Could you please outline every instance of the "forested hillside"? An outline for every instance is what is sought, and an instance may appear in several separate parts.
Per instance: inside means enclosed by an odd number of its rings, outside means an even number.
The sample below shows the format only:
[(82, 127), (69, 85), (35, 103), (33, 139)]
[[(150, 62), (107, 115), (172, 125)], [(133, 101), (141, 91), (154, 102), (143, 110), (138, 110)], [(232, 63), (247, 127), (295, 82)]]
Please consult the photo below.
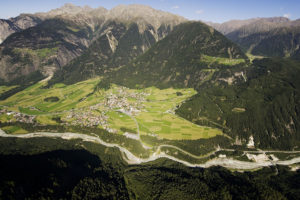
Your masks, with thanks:
[(154, 45), (151, 49), (123, 68), (110, 74), (110, 82), (132, 87), (141, 87), (156, 86), (161, 88), (174, 87), (192, 87), (196, 88), (205, 82), (210, 80), (214, 73), (219, 71), (220, 68), (238, 68), (238, 66), (244, 66), (247, 62), (247, 58), (244, 54), (238, 47), (212, 28), (200, 22), (187, 22), (176, 27), (166, 38)]
[(256, 60), (251, 68), (247, 69), (247, 82), (241, 82), (234, 85), (208, 86), (200, 89), (198, 94), (185, 103), (177, 110), (177, 114), (199, 124), (207, 124), (220, 127), (233, 138), (246, 142), (252, 134), (256, 145), (262, 148), (267, 148), (290, 149), (299, 148), (300, 134), (299, 126), (300, 92), (300, 83), (299, 79), (300, 71), (300, 64), (295, 61), (275, 59), (264, 59), (262, 60)]
[[(223, 168), (215, 167), (206, 169), (200, 168), (189, 168), (174, 162), (163, 159), (142, 165), (130, 166), (123, 163), (118, 152), (112, 149), (83, 142), (80, 147), (75, 141), (67, 141), (55, 139), (38, 138), (34, 139), (23, 139), (1, 138), (0, 142), (2, 147), (0, 158), (1, 164), (0, 169), (0, 199), (7, 199), (101, 199), (190, 199), (288, 199), (299, 199), (299, 171), (293, 172), (286, 167), (275, 166), (270, 168), (266, 168), (253, 172), (231, 172)], [(93, 154), (81, 148), (85, 148), (95, 153)], [(12, 149), (18, 146), (18, 152)]]

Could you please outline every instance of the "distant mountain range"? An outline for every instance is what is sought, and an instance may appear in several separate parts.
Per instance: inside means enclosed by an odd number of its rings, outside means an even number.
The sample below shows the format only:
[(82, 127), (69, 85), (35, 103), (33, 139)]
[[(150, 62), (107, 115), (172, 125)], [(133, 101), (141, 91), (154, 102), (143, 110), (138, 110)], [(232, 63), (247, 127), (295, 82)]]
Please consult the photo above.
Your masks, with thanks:
[[(57, 70), (60, 77), (56, 76), (56, 80), (63, 80), (70, 83), (80, 74), (82, 79), (108, 72), (115, 68), (126, 65), (133, 59), (147, 51), (151, 46), (172, 32), (175, 26), (187, 21), (182, 17), (141, 5), (118, 6), (110, 10), (101, 7), (94, 9), (87, 6), (81, 7), (70, 4), (66, 4), (60, 8), (45, 13), (23, 14), (15, 18), (0, 21), (0, 39), (2, 43), (0, 47), (0, 82), (10, 82), (21, 76), (26, 76), (37, 71), (47, 76), (51, 75)], [(240, 46), (245, 53), (262, 56), (273, 57), (285, 57), (300, 58), (299, 42), (300, 38), (300, 20), (292, 21), (283, 17), (276, 17), (272, 18), (257, 18), (246, 20), (233, 20), (221, 24), (208, 22), (206, 23), (223, 34), (232, 41)]]
[(221, 24), (215, 23), (207, 23), (225, 35), (231, 40), (235, 42), (241, 46), (244, 51), (256, 55), (272, 57), (287, 57), (300, 58), (299, 50), (300, 40), (300, 19), (292, 21), (287, 18), (281, 17), (275, 17), (273, 18), (257, 18), (246, 20), (234, 20), (226, 22)]

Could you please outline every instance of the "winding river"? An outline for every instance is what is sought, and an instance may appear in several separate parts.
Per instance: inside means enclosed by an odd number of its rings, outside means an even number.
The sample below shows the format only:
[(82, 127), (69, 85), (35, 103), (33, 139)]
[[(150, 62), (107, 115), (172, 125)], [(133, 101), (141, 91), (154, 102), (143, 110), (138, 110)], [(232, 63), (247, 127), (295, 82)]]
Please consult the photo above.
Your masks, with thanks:
[[(183, 164), (189, 167), (201, 167), (205, 168), (218, 165), (224, 167), (233, 169), (246, 170), (250, 170), (273, 165), (291, 165), (296, 163), (300, 163), (300, 157), (294, 158), (290, 160), (279, 161), (271, 161), (251, 162), (235, 160), (231, 158), (215, 158), (210, 160), (203, 164), (195, 164), (176, 158), (165, 153), (160, 151), (160, 148), (167, 145), (158, 146), (157, 151), (153, 153), (150, 157), (146, 158), (140, 158), (136, 156), (128, 150), (118, 144), (108, 143), (102, 140), (97, 136), (92, 136), (84, 134), (65, 132), (67, 133), (61, 133), (41, 132), (31, 133), (19, 135), (11, 135), (7, 134), (2, 130), (0, 128), (0, 137), (8, 137), (25, 138), (44, 137), (55, 138), (59, 138), (67, 140), (74, 139), (80, 139), (83, 141), (95, 143), (103, 145), (107, 147), (116, 147), (122, 152), (123, 158), (128, 164), (137, 164), (146, 163), (161, 158), (166, 158)], [(174, 147), (182, 152), (186, 152), (178, 147)], [(170, 147), (174, 146), (167, 146)]]

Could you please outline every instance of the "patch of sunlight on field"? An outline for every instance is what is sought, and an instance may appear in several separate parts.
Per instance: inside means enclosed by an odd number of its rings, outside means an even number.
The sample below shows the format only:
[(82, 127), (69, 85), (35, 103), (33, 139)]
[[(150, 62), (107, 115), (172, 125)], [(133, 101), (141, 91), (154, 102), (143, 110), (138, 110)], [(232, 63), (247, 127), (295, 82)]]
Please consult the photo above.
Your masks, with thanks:
[[(70, 110), (77, 107), (81, 107), (95, 104), (93, 101), (89, 102), (81, 103), (81, 100), (94, 91), (95, 86), (99, 83), (99, 77), (71, 85), (57, 84), (50, 88), (43, 88), (45, 85), (45, 83), (38, 83), (33, 85), (1, 102), (0, 103), (2, 105), (8, 106), (14, 108), (11, 110), (17, 110), (23, 113), (36, 115), (40, 114)], [(60, 101), (54, 102), (48, 102), (44, 100), (49, 97), (58, 97)]]
[(108, 112), (107, 114), (109, 117), (108, 122), (111, 128), (112, 128), (118, 131), (118, 133), (124, 133), (124, 128), (127, 129), (132, 130), (135, 132), (137, 132), (137, 127), (135, 121), (130, 117), (123, 113), (114, 111), (110, 111), (112, 112)]
[(9, 122), (15, 122), (16, 120), (12, 115), (2, 114), (0, 114), (0, 122), (4, 123)]
[(1, 94), (14, 88), (18, 86), (0, 86), (0, 94)]
[(147, 97), (147, 102), (144, 103), (146, 112), (142, 112), (136, 116), (136, 118), (139, 124), (141, 134), (155, 134), (162, 138), (170, 139), (174, 140), (189, 139), (193, 140), (203, 138), (208, 138), (213, 137), (217, 135), (221, 135), (222, 131), (218, 129), (203, 126), (199, 126), (176, 115), (172, 113), (176, 107), (178, 105), (185, 100), (192, 96), (196, 94), (196, 91), (192, 89), (175, 89), (171, 88), (162, 90), (152, 87), (144, 90), (151, 94)]
[(37, 116), (36, 119), (37, 122), (44, 125), (57, 125), (58, 123), (52, 119), (52, 116)]
[(7, 126), (0, 128), (7, 133), (10, 134), (24, 134), (28, 133), (27, 131), (17, 126)]
[(204, 55), (201, 56), (201, 61), (207, 63), (212, 64), (216, 63), (214, 64), (226, 65), (230, 66), (239, 64), (244, 63), (245, 63), (245, 59), (239, 58), (241, 59), (233, 59), (220, 57), (216, 57)]
[(150, 113), (144, 112), (136, 117), (139, 124), (144, 128), (140, 128), (141, 134), (146, 134), (150, 133), (158, 135), (159, 137), (174, 140), (188, 139), (193, 140), (203, 138), (208, 138), (213, 137), (217, 135), (221, 135), (222, 134), (221, 130), (213, 128), (203, 126), (199, 126), (188, 121), (173, 114), (165, 113)]

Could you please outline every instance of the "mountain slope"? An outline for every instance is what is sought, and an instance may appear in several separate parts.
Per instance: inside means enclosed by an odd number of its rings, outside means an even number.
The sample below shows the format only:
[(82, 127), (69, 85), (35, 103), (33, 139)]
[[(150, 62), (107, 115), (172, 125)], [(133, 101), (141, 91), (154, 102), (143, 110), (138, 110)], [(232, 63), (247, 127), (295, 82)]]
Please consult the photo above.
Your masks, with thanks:
[[(69, 4), (59, 8), (46, 13), (40, 13), (34, 14), (46, 20), (41, 23), (29, 29), (15, 33), (6, 39), (0, 46), (0, 69), (1, 67), (0, 80), (8, 82), (22, 75), (25, 76), (35, 71), (39, 71), (48, 76), (57, 70), (61, 70), (59, 74), (67, 73), (69, 82), (78, 78), (78, 77), (87, 78), (111, 68), (115, 68), (128, 63), (128, 61), (143, 53), (156, 42), (164, 37), (178, 24), (187, 20), (183, 18), (166, 12), (156, 10), (150, 7), (140, 5), (118, 6), (108, 11), (101, 7), (94, 9), (87, 7), (80, 7)], [(69, 64), (70, 61), (84, 53), (85, 51), (85, 55)], [(90, 50), (86, 51), (90, 44), (93, 44)], [(80, 75), (85, 73), (85, 77)]]
[(299, 147), (300, 136), (299, 127), (299, 105), (300, 86), (297, 78), (300, 74), (299, 63), (295, 61), (266, 59), (261, 61), (255, 60), (252, 64), (248, 63), (243, 53), (235, 45), (220, 34), (204, 24), (195, 22), (188, 22), (180, 25), (170, 34), (128, 65), (110, 74), (110, 79), (106, 81), (134, 88), (155, 86), (160, 88), (177, 87), (192, 87), (198, 90), (198, 94), (182, 104), (176, 112), (184, 118), (200, 125), (206, 125), (220, 128), (233, 138), (237, 140), (237, 144), (246, 145), (249, 141), (250, 136), (254, 137), (256, 147), (265, 148), (291, 149)]
[(155, 10), (150, 7), (138, 5), (132, 5), (128, 6), (118, 6), (109, 11), (105, 21), (97, 32), (98, 37), (83, 55), (74, 60), (61, 70), (56, 73), (54, 79), (50, 82), (63, 82), (69, 84), (90, 78), (94, 76), (101, 75), (116, 69), (129, 63), (133, 59), (147, 51), (150, 47), (170, 33), (176, 25), (186, 21), (184, 18), (165, 12)]
[(45, 21), (38, 25), (20, 32), (15, 33), (8, 37), (0, 46), (0, 78), (6, 81), (10, 81), (22, 75), (27, 75), (38, 70), (43, 72), (46, 74), (52, 73), (56, 68), (61, 67), (66, 64), (71, 60), (81, 54), (88, 47), (92, 33), (90, 27), (86, 26), (80, 26), (71, 21), (60, 19), (51, 19)]
[(27, 14), (21, 14), (21, 15), (15, 18), (11, 18), (6, 20), (4, 19), (0, 19), (0, 44), (10, 35), (13, 33), (18, 32), (27, 28), (32, 27), (38, 24), (42, 21), (42, 19), (36, 16)]
[(238, 39), (237, 42), (245, 48), (249, 47), (248, 48), (249, 53), (251, 53), (255, 55), (259, 55), (271, 57), (291, 57), (300, 59), (299, 49), (300, 41), (300, 26), (298, 27), (289, 27), (277, 28), (267, 32), (261, 33), (256, 33), (244, 38)]
[(156, 44), (144, 54), (125, 67), (116, 72), (111, 74), (111, 81), (120, 84), (131, 87), (145, 87), (149, 86), (168, 87), (198, 87), (204, 81), (210, 77), (217, 71), (217, 66), (223, 67), (227, 64), (237, 65), (245, 62), (246, 57), (238, 47), (227, 39), (220, 33), (216, 31), (212, 28), (200, 22), (188, 22), (179, 25), (165, 38)]
[(299, 58), (299, 29), (300, 25), (299, 20), (292, 21), (286, 18), (280, 17), (276, 17), (272, 18), (259, 18), (247, 20), (237, 21), (232, 21), (221, 24), (210, 24), (218, 30), (222, 31), (231, 40), (236, 43), (240, 45), (244, 51), (252, 54), (257, 55), (272, 57), (288, 57)]
[(218, 86), (214, 85), (201, 89), (198, 94), (183, 104), (176, 112), (176, 113), (185, 118), (198, 124), (205, 125), (216, 126), (223, 129), (227, 134), (236, 139), (236, 144), (245, 144), (249, 142), (249, 137), (253, 136), (256, 147), (263, 148), (292, 149), (299, 148), (300, 142), (300, 117), (299, 113), (300, 105), (300, 84), (299, 80), (300, 70), (300, 66), (299, 62), (287, 60), (264, 59), (259, 61), (254, 61), (254, 65), (247, 69), (247, 82), (240, 82), (234, 85), (222, 85)]

